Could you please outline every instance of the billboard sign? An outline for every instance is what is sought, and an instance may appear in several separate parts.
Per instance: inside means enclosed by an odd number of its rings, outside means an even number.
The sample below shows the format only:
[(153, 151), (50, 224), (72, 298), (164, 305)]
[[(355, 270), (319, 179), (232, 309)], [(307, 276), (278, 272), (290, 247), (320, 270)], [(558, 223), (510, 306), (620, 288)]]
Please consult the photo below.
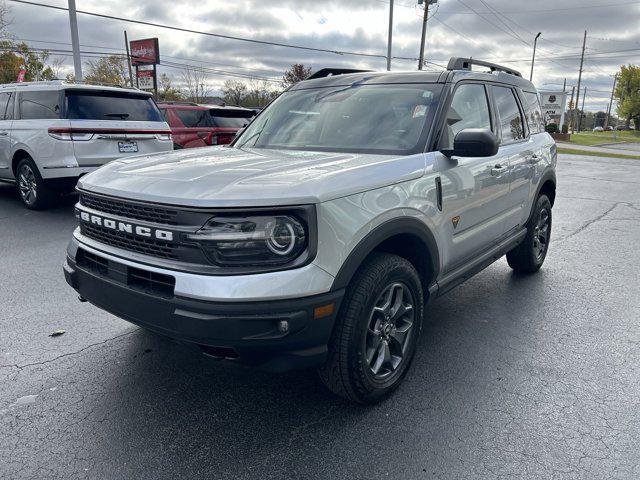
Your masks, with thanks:
[(130, 41), (130, 48), (131, 62), (133, 66), (142, 65), (154, 65), (160, 63), (158, 38), (151, 38), (147, 39), (135, 40)]
[(565, 109), (566, 98), (566, 94), (563, 92), (544, 92), (540, 94), (541, 100), (541, 106), (543, 115), (546, 119), (547, 116), (558, 116), (562, 115)]

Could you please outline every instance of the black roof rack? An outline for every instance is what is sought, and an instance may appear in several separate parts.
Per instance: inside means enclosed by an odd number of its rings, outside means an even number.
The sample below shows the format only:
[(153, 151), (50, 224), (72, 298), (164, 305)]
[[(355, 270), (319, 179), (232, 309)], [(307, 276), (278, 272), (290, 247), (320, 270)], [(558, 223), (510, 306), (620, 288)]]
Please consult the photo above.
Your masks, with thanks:
[(307, 78), (307, 80), (314, 79), (323, 78), (331, 76), (346, 74), (355, 73), (359, 73), (370, 72), (371, 70), (348, 69), (334, 68), (326, 68), (319, 70)]
[(488, 67), (491, 71), (500, 71), (515, 76), (522, 77), (521, 73), (515, 70), (496, 64), (484, 61), (468, 58), (452, 57), (448, 63), (447, 70), (471, 70), (472, 65)]

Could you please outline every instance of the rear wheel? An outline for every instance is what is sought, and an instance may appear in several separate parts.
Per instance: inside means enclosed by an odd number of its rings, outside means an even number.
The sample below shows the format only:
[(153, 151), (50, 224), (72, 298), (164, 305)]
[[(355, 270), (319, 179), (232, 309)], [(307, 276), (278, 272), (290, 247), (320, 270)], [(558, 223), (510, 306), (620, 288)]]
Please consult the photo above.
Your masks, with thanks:
[(52, 204), (55, 197), (55, 193), (47, 187), (38, 170), (34, 162), (30, 157), (26, 157), (19, 162), (16, 171), (16, 183), (19, 195), (24, 205), (28, 208), (34, 210), (39, 210), (47, 208)]
[(347, 289), (330, 343), (327, 361), (320, 371), (321, 379), (332, 392), (357, 403), (376, 403), (398, 387), (407, 371), (415, 352), (416, 343), (420, 333), (424, 306), (422, 287), (417, 271), (407, 260), (392, 254), (375, 254), (358, 272)]
[(545, 260), (548, 249), (551, 236), (552, 218), (552, 209), (550, 201), (546, 195), (542, 194), (537, 198), (533, 213), (527, 225), (527, 234), (522, 242), (515, 248), (507, 253), (507, 261), (510, 267), (515, 271), (521, 273), (533, 273), (539, 270)]

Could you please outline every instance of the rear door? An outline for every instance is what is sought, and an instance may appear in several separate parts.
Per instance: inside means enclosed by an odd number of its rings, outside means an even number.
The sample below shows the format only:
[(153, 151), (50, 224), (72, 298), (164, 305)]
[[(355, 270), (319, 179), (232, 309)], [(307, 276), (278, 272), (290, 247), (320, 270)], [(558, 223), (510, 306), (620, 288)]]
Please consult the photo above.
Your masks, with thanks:
[(503, 163), (508, 166), (509, 192), (508, 199), (508, 210), (505, 219), (505, 231), (511, 231), (521, 226), (523, 221), (523, 212), (527, 205), (532, 172), (531, 161), (539, 152), (539, 148), (534, 139), (528, 132), (523, 113), (516, 89), (512, 87), (493, 85), (492, 90), (494, 102), (500, 125), (500, 146), (499, 153), (504, 159)]
[(133, 155), (146, 154), (173, 150), (169, 127), (162, 117), (157, 107), (150, 96), (144, 93), (108, 90), (84, 89), (66, 89), (65, 94), (65, 116), (69, 120), (75, 153), (79, 167), (93, 167), (100, 166), (115, 159)]
[[(437, 152), (442, 172), (441, 176), (443, 196), (442, 207), (446, 221), (444, 227), (445, 242), (447, 246), (443, 269), (443, 273), (454, 269), (480, 254), (504, 235), (504, 216), (508, 206), (509, 182), (505, 160), (501, 154), (491, 157), (458, 157), (448, 158)], [(458, 85), (453, 95), (448, 111), (440, 142), (440, 149), (452, 149), (455, 135), (463, 129), (472, 128), (482, 128), (491, 129), (497, 136), (499, 131), (491, 111), (487, 87), (480, 83), (463, 83)]]

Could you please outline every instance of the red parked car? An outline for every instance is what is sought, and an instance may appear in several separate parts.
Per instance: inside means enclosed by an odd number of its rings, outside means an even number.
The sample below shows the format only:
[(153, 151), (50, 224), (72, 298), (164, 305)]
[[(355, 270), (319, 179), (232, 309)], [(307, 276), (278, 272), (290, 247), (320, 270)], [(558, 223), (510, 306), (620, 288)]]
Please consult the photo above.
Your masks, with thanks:
[(164, 102), (157, 105), (171, 129), (175, 149), (199, 147), (228, 144), (233, 140), (238, 130), (247, 125), (256, 114), (255, 110), (239, 107), (200, 105), (194, 103), (178, 102)]

